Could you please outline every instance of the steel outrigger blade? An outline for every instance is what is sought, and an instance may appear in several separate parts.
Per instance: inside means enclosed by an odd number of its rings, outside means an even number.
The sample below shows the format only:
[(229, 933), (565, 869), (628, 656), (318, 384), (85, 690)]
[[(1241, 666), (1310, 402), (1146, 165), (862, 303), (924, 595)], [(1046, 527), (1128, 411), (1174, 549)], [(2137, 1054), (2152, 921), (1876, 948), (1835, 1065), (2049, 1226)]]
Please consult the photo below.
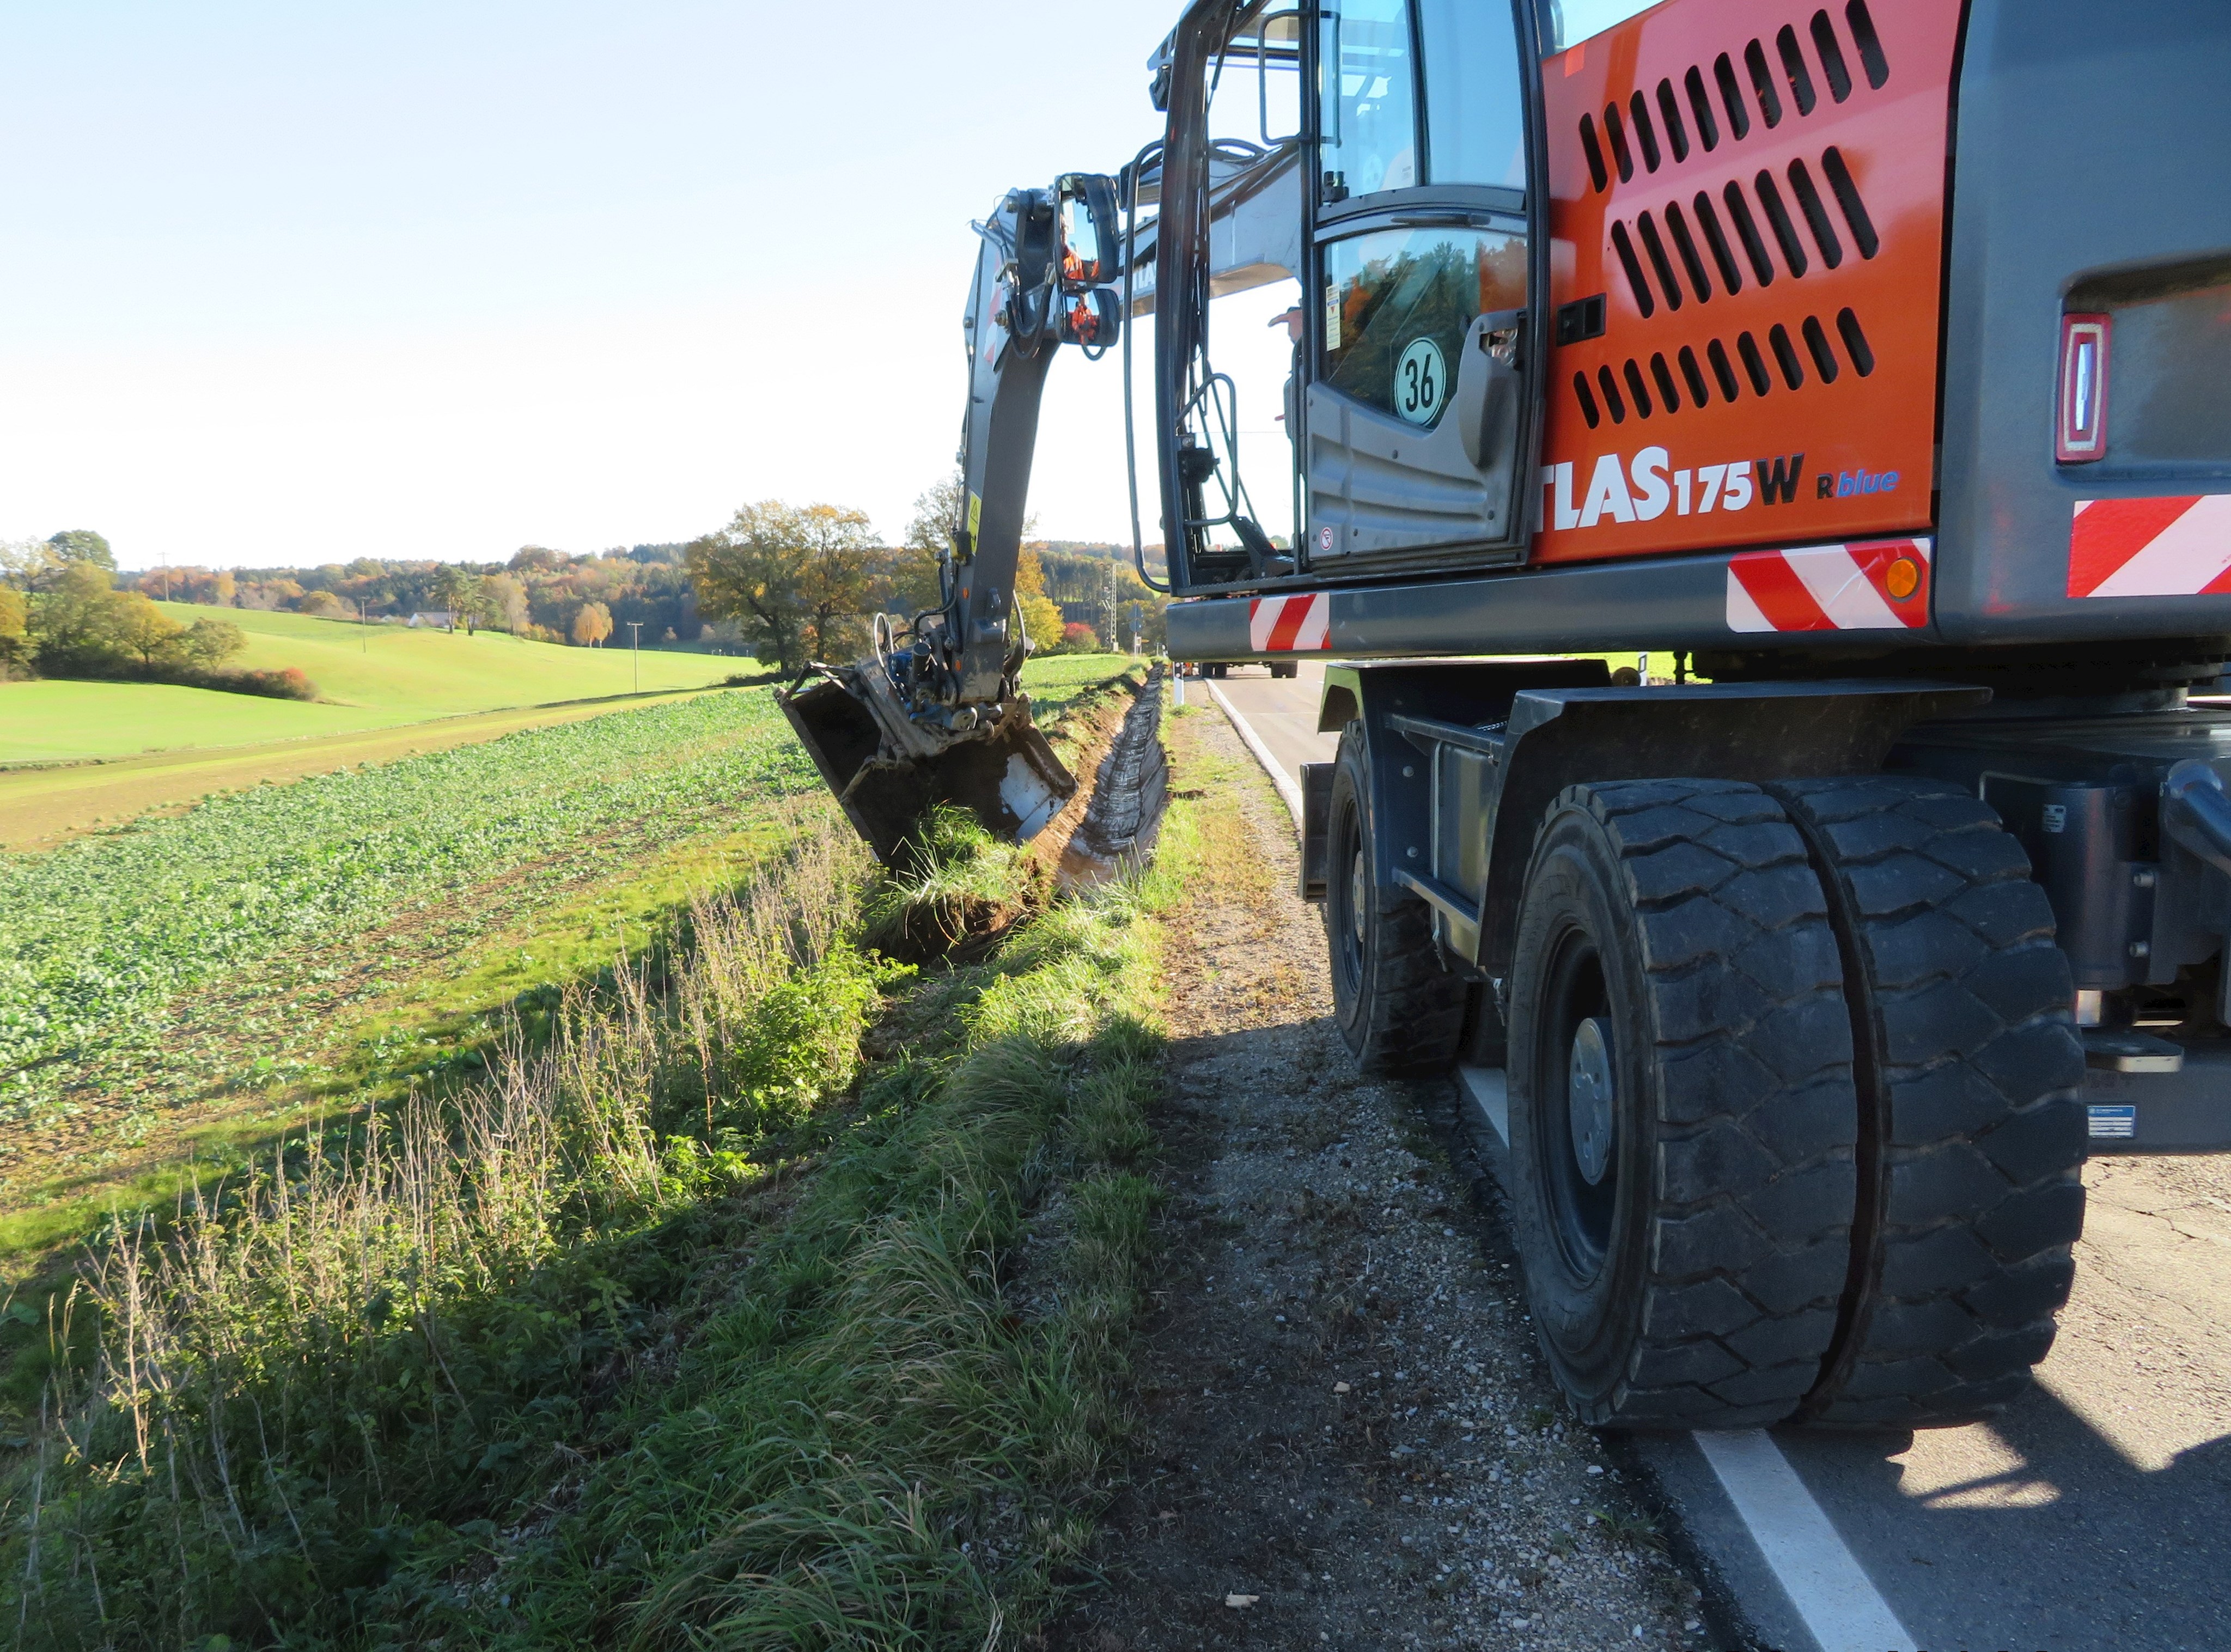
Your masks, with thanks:
[(895, 864), (924, 813), (940, 803), (967, 808), (996, 837), (1026, 842), (1076, 794), (1077, 783), (1031, 722), (1027, 696), (1000, 703), (999, 716), (960, 735), (926, 729), (909, 717), (882, 670), (870, 662), (851, 667), (820, 667), (820, 680), (776, 696), (798, 736), (851, 823), (884, 864)]

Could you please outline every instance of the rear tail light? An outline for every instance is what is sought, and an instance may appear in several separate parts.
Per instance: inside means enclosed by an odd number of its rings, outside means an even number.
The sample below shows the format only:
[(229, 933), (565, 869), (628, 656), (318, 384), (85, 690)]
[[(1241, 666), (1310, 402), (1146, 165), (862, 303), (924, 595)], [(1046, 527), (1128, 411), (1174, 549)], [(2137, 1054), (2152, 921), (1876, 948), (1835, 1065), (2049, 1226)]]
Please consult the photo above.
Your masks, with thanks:
[(2065, 463), (2089, 463), (2105, 457), (2111, 319), (2103, 314), (2072, 314), (2064, 315), (2061, 337), (2055, 449), (2057, 461)]

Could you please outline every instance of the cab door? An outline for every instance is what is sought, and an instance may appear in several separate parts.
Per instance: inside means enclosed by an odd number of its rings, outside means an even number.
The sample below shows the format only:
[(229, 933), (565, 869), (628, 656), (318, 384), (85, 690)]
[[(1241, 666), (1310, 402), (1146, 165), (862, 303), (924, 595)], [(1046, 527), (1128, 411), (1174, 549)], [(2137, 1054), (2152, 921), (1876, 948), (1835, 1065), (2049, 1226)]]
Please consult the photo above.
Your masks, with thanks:
[(1322, 574), (1506, 561), (1523, 557), (1536, 426), (1531, 295), (1536, 286), (1528, 92), (1532, 21), (1509, 0), (1335, 0), (1317, 8), (1308, 46), (1314, 99), (1302, 407), (1305, 567)]

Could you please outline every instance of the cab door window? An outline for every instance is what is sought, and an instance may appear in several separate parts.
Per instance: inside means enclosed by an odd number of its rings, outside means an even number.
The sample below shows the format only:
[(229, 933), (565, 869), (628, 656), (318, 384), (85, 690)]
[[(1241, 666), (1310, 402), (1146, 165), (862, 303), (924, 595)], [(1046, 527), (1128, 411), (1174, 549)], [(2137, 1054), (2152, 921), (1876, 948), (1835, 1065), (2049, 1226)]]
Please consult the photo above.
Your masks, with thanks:
[(1461, 347), (1475, 318), (1484, 313), (1523, 308), (1527, 279), (1525, 242), (1518, 235), (1467, 228), (1397, 228), (1350, 236), (1325, 245), (1322, 365), (1318, 381), (1358, 402), (1426, 429), (1438, 424), (1455, 388)]
[(1389, 190), (1411, 188), (1421, 182), (1417, 115), (1417, 68), (1409, 0), (1342, 0), (1338, 7), (1319, 12), (1320, 165), (1323, 198), (1329, 204)]

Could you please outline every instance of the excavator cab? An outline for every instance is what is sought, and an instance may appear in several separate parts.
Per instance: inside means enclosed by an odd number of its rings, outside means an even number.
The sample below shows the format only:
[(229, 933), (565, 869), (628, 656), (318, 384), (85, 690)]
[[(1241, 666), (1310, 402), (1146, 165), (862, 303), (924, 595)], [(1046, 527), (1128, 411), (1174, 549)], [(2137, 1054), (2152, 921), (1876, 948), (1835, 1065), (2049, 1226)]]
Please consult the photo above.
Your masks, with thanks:
[[(1127, 415), (1132, 392), (1127, 319), (1154, 316), (1154, 445), (1169, 592), (1180, 595), (1322, 588), (1328, 580), (1521, 562), (1539, 422), (1535, 384), (1547, 253), (1529, 216), (1540, 198), (1520, 11), (1446, 0), (1347, 0), (1340, 6), (1197, 0), (1150, 62), (1166, 135), (1116, 174), (1065, 173), (1051, 188), (1012, 190), (985, 223), (963, 331), (971, 382), (960, 457), (964, 481), (936, 609), (895, 627), (878, 621), (875, 653), (782, 696), (793, 727), (856, 826), (886, 860), (901, 852), (913, 820), (931, 803), (960, 803), (1003, 835), (1029, 838), (1057, 813), (1076, 786), (1031, 723), (1018, 675), (1029, 649), (1013, 611), (1013, 587), (1044, 374), (1064, 343), (1095, 359), (1122, 345)], [(1238, 389), (1210, 354), (1212, 301), (1279, 282), (1296, 282), (1303, 295), (1285, 390), (1284, 476), (1269, 479), (1294, 502), (1284, 544), (1265, 529), (1241, 463)], [(1135, 556), (1148, 571), (1135, 520)]]
[[(1349, 0), (1338, 6), (1195, 5), (1156, 57), (1169, 120), (1157, 168), (1154, 221), (1142, 227), (1157, 321), (1157, 422), (1172, 585), (1179, 592), (1320, 586), (1329, 578), (1517, 562), (1525, 555), (1527, 492), (1538, 434), (1532, 390), (1542, 241), (1533, 231), (1526, 42), (1514, 10), (1437, 0)], [(1227, 379), (1211, 361), (1211, 301), (1280, 277), (1297, 282), (1303, 297), (1288, 407), (1297, 509), (1291, 545), (1262, 555), (1247, 523), (1212, 509), (1203, 476), (1231, 467), (1230, 492), (1245, 496), (1235, 450), (1218, 441), (1219, 397)], [(1273, 132), (1266, 85), (1282, 61), (1303, 87), (1290, 131)], [(1252, 139), (1235, 139), (1219, 106), (1265, 113)]]

